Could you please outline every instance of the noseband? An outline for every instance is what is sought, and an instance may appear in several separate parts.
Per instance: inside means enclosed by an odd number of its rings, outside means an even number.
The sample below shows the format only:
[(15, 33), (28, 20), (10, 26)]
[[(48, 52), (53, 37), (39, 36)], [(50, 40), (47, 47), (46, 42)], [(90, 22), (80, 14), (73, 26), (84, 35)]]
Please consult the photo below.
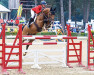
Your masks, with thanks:
[[(46, 14), (42, 12), (44, 17), (43, 24), (45, 23), (46, 25), (48, 21), (50, 24), (45, 26), (47, 27), (46, 28), (50, 27), (50, 26), (53, 22), (52, 23), (53, 19), (52, 20), (50, 16), (49, 18), (47, 14), (46, 16)], [(38, 26), (39, 25), (34, 22), (35, 26), (37, 27), (37, 31), (40, 32), (42, 31), (42, 28)]]
[(46, 25), (48, 21), (49, 23), (50, 24), (46, 26), (48, 27), (52, 24), (54, 23), (51, 21), (55, 20), (50, 17), (47, 17), (49, 16), (44, 14), (46, 13), (43, 13), (44, 17), (44, 22)]

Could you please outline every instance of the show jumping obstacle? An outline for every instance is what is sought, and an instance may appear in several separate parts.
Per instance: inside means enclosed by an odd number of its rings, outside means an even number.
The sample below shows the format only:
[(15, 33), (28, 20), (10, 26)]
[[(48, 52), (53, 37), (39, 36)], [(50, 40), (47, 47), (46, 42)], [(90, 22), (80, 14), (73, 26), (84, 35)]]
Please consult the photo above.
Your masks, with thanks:
[[(19, 30), (16, 37), (12, 46), (10, 45), (6, 45), (5, 40), (5, 28), (6, 24), (2, 24), (2, 31), (0, 37), (2, 36), (2, 44), (0, 44), (1, 47), (2, 45), (2, 50), (0, 51), (2, 54), (2, 58), (1, 56), (2, 61), (1, 65), (2, 69), (2, 74), (5, 74), (3, 73), (8, 74), (7, 69), (18, 69), (19, 74), (20, 73), (24, 73), (25, 74), (22, 69), (22, 39), (21, 41), (22, 37), (22, 34), (19, 33), (22, 33), (22, 29), (20, 28), (23, 26), (19, 25), (20, 30), (19, 28)], [(10, 60), (11, 55), (15, 55), (18, 54), (19, 56), (20, 57), (16, 60)], [(9, 61), (10, 62), (17, 62), (20, 64), (17, 66), (8, 66)], [(13, 49), (14, 48), (18, 48), (19, 49), (19, 53), (12, 53)], [(11, 49), (9, 53), (6, 53), (6, 48), (10, 48)], [(15, 45), (15, 44), (17, 40), (18, 37), (19, 39), (19, 45)], [(6, 56), (6, 55), (8, 55), (7, 59)]]
[[(94, 50), (91, 50), (89, 49), (92, 48), (94, 49), (94, 39), (91, 31), (91, 27), (92, 26), (88, 25), (88, 61), (87, 65), (88, 63), (88, 68), (89, 70), (93, 70), (94, 72), (94, 69), (91, 68), (91, 66), (94, 66)], [(90, 39), (92, 39), (92, 45), (90, 40)]]
[[(71, 43), (70, 44), (68, 44), (68, 52), (67, 52), (68, 54), (67, 55), (69, 56), (67, 57), (67, 64), (69, 67), (73, 67), (69, 65), (69, 63), (77, 63), (78, 62), (80, 66), (83, 65), (81, 64), (81, 58), (83, 58), (81, 57), (82, 55), (81, 51), (82, 51), (82, 42), (79, 43), (74, 43), (74, 42)], [(48, 35), (40, 36), (39, 35), (37, 36), (37, 35), (33, 35), (33, 36), (31, 36), (29, 35), (28, 37), (27, 35), (21, 37), (23, 37), (23, 39), (30, 39), (31, 40), (31, 39), (84, 39), (80, 37), (72, 37), (70, 36), (70, 37), (59, 35), (57, 37), (56, 35), (52, 35), (52, 36), (47, 36)], [(59, 42), (59, 43), (56, 42), (46, 42), (46, 43), (39, 43), (39, 44), (42, 44), (42, 45), (52, 45), (52, 44), (55, 45), (55, 44), (63, 44)], [(76, 55), (69, 55), (70, 53), (69, 53), (70, 51), (79, 50), (79, 52), (80, 54), (79, 55), (76, 54)], [(69, 59), (70, 57), (78, 57), (79, 56), (80, 58), (78, 58), (78, 60), (74, 61), (74, 60), (71, 60), (71, 61)], [(22, 45), (33, 45), (34, 43), (22, 43)], [(73, 45), (75, 49), (71, 49), (69, 48), (70, 45)], [(75, 45), (79, 45), (80, 48), (79, 49), (76, 49)], [(7, 38), (12, 38), (11, 36), (9, 36)], [(39, 67), (36, 67), (36, 68), (39, 68)], [(68, 33), (70, 33), (70, 31)], [(15, 36), (13, 38), (15, 38)], [(72, 41), (73, 41), (73, 40)], [(69, 43), (69, 42), (68, 43)], [(38, 44), (38, 43), (37, 43)], [(76, 52), (76, 51), (75, 52)], [(37, 64), (38, 65), (38, 64)]]
[[(82, 63), (82, 41), (79, 42), (81, 43), (74, 43), (74, 41), (75, 40), (71, 39), (69, 40), (68, 38), (67, 43), (67, 64), (69, 67), (73, 67), (69, 65), (71, 64), (68, 63), (78, 63), (79, 66), (85, 67)], [(71, 34), (70, 28), (70, 25), (67, 25), (67, 36), (71, 36), (69, 37), (73, 36)], [(77, 60), (70, 60), (70, 57), (77, 57)], [(76, 55), (71, 55), (70, 52), (73, 51), (74, 51)], [(70, 45), (72, 45), (74, 49), (69, 49)], [(77, 50), (76, 45), (79, 45), (79, 48)], [(72, 43), (70, 43), (70, 40), (71, 40)]]
[[(0, 64), (2, 68), (2, 72), (6, 72), (8, 68), (9, 69), (18, 69), (18, 70), (20, 73), (24, 73), (22, 69), (22, 45), (32, 45), (35, 43), (22, 43), (22, 39), (67, 39), (67, 64), (69, 67), (73, 67), (68, 63), (77, 63), (81, 66), (83, 66), (82, 63), (82, 44), (81, 40), (80, 43), (74, 43), (73, 39), (83, 39), (85, 38), (77, 37), (72, 37), (69, 29), (69, 26), (67, 26), (68, 36), (53, 36), (55, 35), (49, 36), (22, 36), (22, 25), (19, 25), (19, 30), (16, 37), (15, 36), (11, 38), (15, 38), (14, 43), (9, 45), (10, 44), (6, 44), (5, 42), (5, 24), (2, 24), (2, 31), (0, 37), (2, 36), (2, 44), (0, 44), (1, 47), (2, 45), (2, 50), (0, 52), (2, 53), (2, 57), (0, 57), (0, 58), (2, 61), (2, 63)], [(51, 45), (62, 44), (64, 43), (50, 42), (46, 42), (42, 43), (38, 43), (38, 44), (47, 45)], [(7, 66), (9, 62), (18, 62), (18, 66)], [(10, 57), (13, 55), (18, 55), (19, 58), (16, 60), (10, 60)], [(38, 64), (37, 60), (38, 62), (37, 58), (38, 54), (37, 56), (37, 51), (35, 56), (36, 58), (34, 65), (37, 65), (35, 64), (39, 65)], [(19, 49), (19, 53), (17, 52), (13, 52), (13, 48), (18, 48)], [(75, 51), (76, 55), (70, 55), (70, 51)], [(72, 60), (68, 59), (71, 57), (77, 57), (77, 60)], [(11, 48), (10, 52), (8, 53), (7, 54), (6, 48)], [(79, 47), (79, 49), (77, 49), (75, 45), (78, 45)], [(19, 39), (19, 43), (16, 43), (17, 39)], [(73, 49), (70, 48), (71, 44), (73, 47)], [(7, 60), (5, 56), (8, 55)], [(10, 38), (11, 36), (7, 37), (6, 38)], [(51, 57), (46, 55), (46, 56), (51, 58)], [(79, 54), (76, 52), (79, 51)], [(72, 42), (70, 42), (71, 39)], [(87, 65), (90, 66), (90, 64)], [(93, 63), (92, 65), (94, 65)]]

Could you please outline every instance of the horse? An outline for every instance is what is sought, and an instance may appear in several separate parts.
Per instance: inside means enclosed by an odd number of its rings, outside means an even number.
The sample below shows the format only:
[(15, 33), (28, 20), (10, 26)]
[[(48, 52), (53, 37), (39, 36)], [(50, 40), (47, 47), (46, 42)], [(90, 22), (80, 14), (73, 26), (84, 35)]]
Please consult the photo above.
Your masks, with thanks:
[[(35, 35), (40, 32), (41, 32), (44, 26), (45, 26), (46, 29), (49, 28), (54, 21), (55, 13), (56, 8), (54, 8), (50, 7), (52, 8), (47, 8), (43, 9), (43, 11), (39, 14), (37, 16), (35, 22), (33, 22), (30, 26), (29, 28), (27, 24), (23, 29), (22, 34), (23, 35)], [(31, 43), (35, 40), (29, 40), (28, 44), (29, 43)], [(27, 45), (26, 48), (27, 51), (29, 46), (29, 45)], [(26, 51), (23, 55), (25, 56), (27, 53)], [(23, 42), (25, 41), (24, 39)]]

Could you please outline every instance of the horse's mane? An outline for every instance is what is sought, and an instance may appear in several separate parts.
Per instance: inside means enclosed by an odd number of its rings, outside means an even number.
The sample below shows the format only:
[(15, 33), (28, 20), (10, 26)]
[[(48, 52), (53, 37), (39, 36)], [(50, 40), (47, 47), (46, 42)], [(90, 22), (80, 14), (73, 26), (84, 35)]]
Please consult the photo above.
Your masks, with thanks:
[(45, 13), (46, 16), (48, 12), (49, 14), (50, 8), (45, 8), (41, 13), (37, 15), (38, 17), (42, 14)]
[(50, 8), (46, 8), (43, 10), (43, 14), (44, 13), (46, 14), (50, 12)]

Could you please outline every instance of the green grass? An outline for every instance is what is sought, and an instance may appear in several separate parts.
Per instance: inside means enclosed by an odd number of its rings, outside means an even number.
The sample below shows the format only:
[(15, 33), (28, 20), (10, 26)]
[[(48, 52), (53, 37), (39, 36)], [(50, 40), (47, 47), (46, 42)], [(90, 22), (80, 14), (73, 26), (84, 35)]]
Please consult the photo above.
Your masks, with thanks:
[(93, 51), (94, 49), (94, 47), (91, 47), (90, 50)]

